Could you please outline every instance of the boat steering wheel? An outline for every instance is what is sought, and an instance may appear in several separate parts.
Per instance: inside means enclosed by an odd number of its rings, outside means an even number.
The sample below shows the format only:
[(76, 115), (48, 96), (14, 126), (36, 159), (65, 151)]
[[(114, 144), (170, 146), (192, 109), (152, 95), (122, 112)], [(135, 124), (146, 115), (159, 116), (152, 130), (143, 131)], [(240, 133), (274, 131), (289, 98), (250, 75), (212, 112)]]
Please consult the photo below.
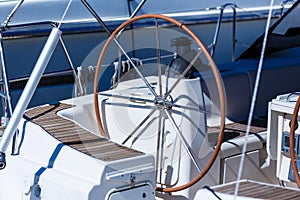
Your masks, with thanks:
[[(110, 36), (107, 40), (99, 56), (94, 81), (94, 108), (99, 129), (102, 136), (107, 137), (108, 135), (105, 123), (109, 122), (101, 119), (98, 96), (102, 94), (98, 89), (99, 79), (101, 68), (104, 64), (105, 57), (110, 51), (111, 46), (115, 46), (117, 51), (121, 52), (123, 58), (127, 59), (129, 64), (136, 75), (141, 81), (144, 89), (145, 87), (152, 98), (147, 98), (143, 96), (137, 97), (132, 97), (119, 95), (111, 95), (112, 98), (126, 99), (128, 102), (133, 99), (136, 102), (141, 102), (149, 107), (153, 110), (146, 115), (134, 129), (123, 144), (140, 128), (144, 130), (147, 122), (153, 124), (154, 119), (158, 121), (157, 129), (157, 148), (161, 147), (159, 143), (164, 140), (162, 135), (165, 130), (165, 126), (170, 126), (181, 144), (194, 164), (197, 165), (198, 158), (195, 154), (194, 150), (190, 147), (190, 142), (183, 133), (182, 129), (181, 118), (174, 116), (177, 114), (184, 117), (192, 121), (184, 112), (194, 113), (193, 116), (202, 115), (205, 120), (216, 113), (206, 110), (196, 103), (195, 97), (188, 95), (181, 94), (176, 96), (176, 91), (180, 84), (186, 82), (188, 88), (192, 81), (196, 82), (199, 85), (204, 76), (208, 76), (210, 81), (214, 80), (215, 89), (213, 89), (214, 96), (217, 96), (218, 124), (216, 133), (213, 144), (211, 143), (209, 158), (207, 164), (199, 170), (194, 178), (188, 182), (180, 185), (175, 184), (168, 186), (157, 182), (156, 191), (167, 192), (174, 192), (182, 190), (192, 186), (205, 176), (213, 164), (219, 152), (223, 138), (225, 122), (225, 103), (223, 86), (218, 69), (208, 51), (200, 39), (184, 24), (172, 18), (163, 15), (155, 14), (145, 14), (130, 19), (119, 26)], [(153, 26), (153, 34), (156, 42), (150, 41), (155, 47), (156, 56), (154, 56), (156, 62), (151, 64), (155, 66), (156, 80), (155, 84), (149, 78), (135, 63), (131, 58), (133, 54), (138, 55), (138, 49), (135, 48), (137, 41), (131, 42), (130, 55), (125, 52), (126, 46), (121, 42), (128, 42), (128, 39), (124, 40), (119, 39), (126, 30), (135, 31), (131, 28), (135, 26), (142, 31), (149, 31), (149, 28), (143, 29), (138, 27), (140, 23), (146, 21)], [(185, 34), (190, 39), (186, 40), (188, 45), (175, 44), (179, 51), (184, 47), (193, 44), (197, 46), (191, 59), (187, 58), (180, 52), (171, 56), (172, 63), (179, 56), (188, 61), (188, 65), (178, 71), (167, 64), (165, 65), (163, 60), (168, 52), (161, 49), (162, 45), (168, 37), (160, 40), (161, 28), (167, 27), (171, 27), (181, 34)], [(152, 39), (145, 33), (140, 41), (146, 42)], [(168, 82), (172, 70), (177, 72), (172, 77), (172, 81)], [(131, 32), (131, 39), (136, 36)], [(185, 105), (178, 105), (183, 101)], [(193, 126), (200, 126), (196, 122)], [(152, 117), (157, 112), (157, 117)], [(177, 40), (177, 44), (183, 41)], [(146, 59), (142, 58), (144, 64)], [(151, 132), (155, 132), (152, 127)], [(200, 96), (202, 94), (194, 93)], [(194, 103), (185, 103), (188, 101)], [(202, 75), (203, 69), (205, 74)], [(162, 65), (166, 66), (162, 69)], [(202, 130), (207, 130), (206, 127)]]
[(298, 96), (297, 102), (296, 102), (292, 117), (290, 127), (290, 142), (289, 140), (290, 146), (290, 151), (291, 163), (295, 179), (296, 183), (298, 188), (300, 188), (300, 180), (296, 163), (296, 158), (294, 150), (295, 147), (294, 146), (295, 138), (294, 140), (295, 134), (295, 132), (297, 120), (300, 104), (300, 96)]

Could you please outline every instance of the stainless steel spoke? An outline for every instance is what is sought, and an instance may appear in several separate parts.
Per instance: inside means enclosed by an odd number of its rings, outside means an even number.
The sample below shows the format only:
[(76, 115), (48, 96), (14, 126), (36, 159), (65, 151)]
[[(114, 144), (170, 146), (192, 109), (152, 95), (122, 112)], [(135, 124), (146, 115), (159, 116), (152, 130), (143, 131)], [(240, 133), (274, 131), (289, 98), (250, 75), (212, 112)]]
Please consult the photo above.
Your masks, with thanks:
[[(164, 94), (166, 94), (168, 93), (169, 84), (170, 72), (171, 68), (170, 70), (170, 66), (169, 65), (166, 69), (165, 76), (165, 86), (166, 84)], [(165, 95), (165, 99), (167, 96)]]
[(170, 106), (183, 109), (194, 111), (197, 111), (201, 113), (208, 114), (216, 115), (220, 115), (220, 113), (216, 113), (209, 111), (208, 111), (204, 109), (202, 109), (198, 107), (187, 106), (175, 104), (170, 104)]
[(140, 121), (142, 122), (138, 124), (136, 128), (132, 131), (122, 143), (124, 145), (140, 128), (141, 127), (142, 127), (145, 122), (151, 117), (156, 110), (155, 108), (143, 119), (145, 120)]
[(131, 96), (127, 96), (115, 94), (108, 93), (102, 92), (100, 92), (97, 94), (108, 97), (112, 97), (122, 99), (126, 99), (130, 101), (136, 102), (147, 103), (154, 103), (154, 100), (142, 98)]
[(116, 37), (113, 37), (113, 40), (118, 47), (122, 52), (133, 67), (139, 76), (143, 81), (153, 95), (157, 98), (158, 98), (158, 96), (154, 89), (153, 89), (151, 85), (143, 75), (138, 68), (134, 63), (126, 52), (123, 48), (121, 44), (118, 41)]
[(156, 33), (156, 38), (157, 54), (157, 60), (158, 76), (158, 84), (159, 90), (159, 94), (162, 98), (162, 79), (161, 75), (162, 77), (161, 66), (161, 62), (160, 58), (161, 60), (160, 49), (160, 42), (159, 37), (158, 22), (156, 18), (155, 22), (156, 26), (155, 25), (156, 29), (155, 27)]
[(194, 155), (193, 154), (192, 150), (189, 145), (178, 126), (177, 126), (175, 121), (173, 117), (172, 117), (168, 111), (169, 110), (164, 109), (165, 112), (167, 116), (171, 123), (171, 124), (175, 130), (178, 136), (182, 142), (184, 146), (192, 161), (196, 167), (199, 172), (201, 171), (201, 170), (196, 160)]
[(185, 76), (187, 73), (191, 68), (193, 66), (197, 59), (200, 55), (202, 52), (201, 48), (199, 51), (193, 59), (189, 64), (186, 69), (185, 69), (181, 75), (172, 86), (165, 96), (166, 99), (178, 84)]
[[(156, 163), (156, 169), (161, 169), (160, 170), (159, 183), (163, 182), (162, 181), (162, 172), (163, 152), (163, 144), (162, 146), (163, 140), (164, 135), (163, 137), (164, 130), (162, 130), (162, 127), (164, 128), (164, 126), (165, 125), (161, 126), (162, 120), (162, 111), (160, 111), (159, 116), (158, 129), (157, 142), (157, 146)], [(156, 175), (158, 174), (157, 172)], [(157, 176), (156, 179), (157, 181)], [(159, 164), (159, 168), (158, 167)]]

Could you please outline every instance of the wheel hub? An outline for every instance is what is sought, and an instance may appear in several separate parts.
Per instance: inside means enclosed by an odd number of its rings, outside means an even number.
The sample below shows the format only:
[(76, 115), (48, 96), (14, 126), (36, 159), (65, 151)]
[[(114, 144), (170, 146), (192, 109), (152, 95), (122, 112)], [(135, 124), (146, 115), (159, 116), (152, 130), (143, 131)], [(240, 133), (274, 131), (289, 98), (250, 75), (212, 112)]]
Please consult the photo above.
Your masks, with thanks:
[(171, 110), (173, 105), (173, 100), (172, 96), (168, 95), (166, 98), (162, 97), (159, 97), (161, 96), (155, 98), (154, 100), (154, 104), (156, 105), (158, 109), (163, 110), (161, 109)]

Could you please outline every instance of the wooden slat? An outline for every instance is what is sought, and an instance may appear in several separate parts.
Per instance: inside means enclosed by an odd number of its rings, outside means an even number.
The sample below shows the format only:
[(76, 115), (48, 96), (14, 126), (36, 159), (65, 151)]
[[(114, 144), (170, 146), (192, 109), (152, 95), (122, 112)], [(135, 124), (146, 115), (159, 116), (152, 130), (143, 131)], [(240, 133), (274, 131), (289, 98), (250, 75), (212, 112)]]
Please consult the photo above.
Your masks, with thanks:
[(105, 161), (110, 161), (128, 158), (143, 155), (143, 153), (117, 144), (110, 141), (105, 138), (96, 135), (82, 128), (73, 122), (63, 118), (59, 117), (56, 113), (61, 110), (71, 108), (71, 105), (63, 104), (57, 104), (51, 105), (38, 107), (27, 111), (24, 116), (28, 120), (40, 126), (51, 135), (57, 139), (61, 142), (81, 152), (91, 156), (98, 159)]
[[(239, 196), (247, 197), (252, 198), (256, 198), (268, 200), (283, 200), (300, 199), (300, 190), (295, 189), (287, 188), (260, 183), (253, 182), (247, 181), (242, 181), (244, 182), (240, 182), (238, 193)], [(228, 194), (232, 195), (234, 194), (236, 183), (226, 185), (222, 186), (218, 186), (212, 189), (216, 192)]]
[[(236, 137), (240, 137), (245, 135), (246, 134), (247, 126), (246, 122), (237, 122), (235, 123), (227, 124), (225, 125), (224, 134), (224, 140), (232, 139), (232, 138)], [(265, 121), (266, 120), (254, 120), (250, 128), (249, 134), (256, 134), (267, 131), (267, 125)], [(209, 127), (208, 130), (208, 134), (217, 133), (219, 133), (219, 129), (214, 127)]]

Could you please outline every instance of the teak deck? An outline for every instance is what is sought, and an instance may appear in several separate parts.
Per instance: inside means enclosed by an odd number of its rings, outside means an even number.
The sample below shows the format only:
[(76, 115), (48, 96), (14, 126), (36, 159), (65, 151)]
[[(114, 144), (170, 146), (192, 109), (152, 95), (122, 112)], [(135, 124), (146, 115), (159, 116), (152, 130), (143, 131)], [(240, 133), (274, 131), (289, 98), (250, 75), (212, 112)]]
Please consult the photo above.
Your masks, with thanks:
[[(300, 199), (300, 191), (296, 189), (286, 188), (278, 186), (268, 185), (267, 184), (248, 181), (241, 181), (239, 186), (238, 195), (241, 196), (245, 197), (262, 199), (267, 200), (283, 200)], [(233, 183), (231, 184), (224, 185), (222, 186), (218, 186), (213, 189), (216, 192), (224, 193), (233, 195), (235, 190), (236, 184), (237, 183)]]
[(142, 155), (144, 153), (130, 149), (112, 142), (105, 138), (96, 135), (82, 128), (76, 124), (69, 120), (59, 117), (56, 113), (61, 110), (66, 109), (72, 106), (65, 104), (56, 104), (54, 105), (50, 105), (38, 107), (30, 110), (25, 113), (24, 117), (28, 120), (40, 126), (51, 135), (64, 144), (69, 146), (81, 152), (91, 156), (98, 159), (105, 161), (112, 161)]

